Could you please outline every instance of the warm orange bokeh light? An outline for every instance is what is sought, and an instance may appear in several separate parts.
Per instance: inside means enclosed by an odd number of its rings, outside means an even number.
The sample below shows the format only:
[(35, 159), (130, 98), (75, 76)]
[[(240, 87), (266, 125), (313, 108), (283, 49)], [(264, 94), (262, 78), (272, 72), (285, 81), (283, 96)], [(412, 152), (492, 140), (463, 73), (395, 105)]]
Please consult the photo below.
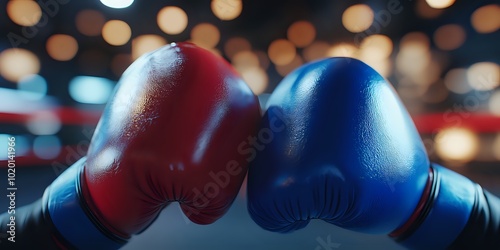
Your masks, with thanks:
[(47, 41), (46, 48), (48, 54), (54, 59), (60, 61), (67, 61), (71, 60), (75, 56), (78, 51), (78, 44), (76, 39), (71, 36), (62, 34), (55, 34), (50, 37)]

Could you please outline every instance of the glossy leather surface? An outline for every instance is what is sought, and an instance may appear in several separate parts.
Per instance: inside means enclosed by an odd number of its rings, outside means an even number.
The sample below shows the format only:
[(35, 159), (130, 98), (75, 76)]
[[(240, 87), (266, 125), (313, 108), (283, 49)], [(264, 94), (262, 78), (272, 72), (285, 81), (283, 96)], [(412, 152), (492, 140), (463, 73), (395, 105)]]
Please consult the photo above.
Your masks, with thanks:
[(371, 68), (362, 62), (351, 58), (330, 58), (304, 65), (287, 76), (278, 86), (271, 96), (261, 126), (261, 130), (273, 130), (272, 137), (250, 165), (248, 184), (248, 209), (255, 222), (267, 230), (285, 232), (296, 230), (306, 226), (310, 219), (321, 219), (345, 228), (368, 233), (388, 233), (400, 226), (409, 218), (421, 197), (428, 175), (429, 163), (424, 147), (409, 115), (389, 83)]

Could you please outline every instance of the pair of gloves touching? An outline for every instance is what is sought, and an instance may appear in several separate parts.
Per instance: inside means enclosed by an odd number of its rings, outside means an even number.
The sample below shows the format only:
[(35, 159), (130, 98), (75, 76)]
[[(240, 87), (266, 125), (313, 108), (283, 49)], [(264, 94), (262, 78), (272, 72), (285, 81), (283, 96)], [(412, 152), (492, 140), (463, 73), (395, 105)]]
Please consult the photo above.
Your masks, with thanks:
[[(364, 233), (388, 234), (408, 248), (458, 248), (468, 246), (498, 246), (498, 239), (487, 234), (498, 234), (498, 199), (468, 179), (429, 161), (424, 147), (408, 113), (387, 81), (367, 65), (353, 58), (331, 58), (306, 64), (288, 75), (277, 87), (269, 99), (266, 112), (262, 114), (257, 98), (227, 62), (207, 51), (188, 43), (172, 43), (138, 59), (123, 74), (98, 124), (87, 155), (68, 169), (49, 186), (40, 200), (18, 211), (16, 243), (6, 243), (19, 248), (31, 245), (67, 249), (118, 249), (132, 236), (145, 230), (169, 203), (177, 201), (189, 220), (199, 224), (209, 224), (223, 216), (232, 204), (248, 171), (248, 209), (252, 219), (264, 229), (279, 232), (290, 232), (305, 227), (311, 219), (320, 219), (341, 227)], [(3, 231), (8, 217), (4, 213), (1, 217)]]

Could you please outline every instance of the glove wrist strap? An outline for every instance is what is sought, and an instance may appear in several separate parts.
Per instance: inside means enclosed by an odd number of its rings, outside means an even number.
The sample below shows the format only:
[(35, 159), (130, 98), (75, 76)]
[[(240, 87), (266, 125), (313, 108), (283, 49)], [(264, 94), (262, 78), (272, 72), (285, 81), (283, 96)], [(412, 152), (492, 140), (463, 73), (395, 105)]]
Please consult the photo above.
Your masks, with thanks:
[(411, 222), (407, 229), (402, 231), (397, 230), (389, 235), (401, 244), (409, 248), (428, 249), (445, 249), (451, 245), (465, 227), (468, 221), (475, 202), (477, 189), (476, 184), (465, 177), (441, 166), (433, 164), (433, 177), (432, 186), (435, 186), (434, 191), (429, 192), (428, 196), (424, 195), (422, 199), (425, 198), (428, 209), (416, 210), (417, 215), (417, 219)]
[(84, 249), (94, 249), (98, 248), (109, 249), (118, 249), (126, 243), (127, 239), (115, 235), (108, 230), (93, 216), (81, 194), (80, 183), (80, 179), (85, 163), (85, 157), (74, 164), (53, 182), (46, 190), (43, 197), (43, 202), (45, 209), (45, 216), (50, 219), (55, 228), (65, 241), (74, 247)]

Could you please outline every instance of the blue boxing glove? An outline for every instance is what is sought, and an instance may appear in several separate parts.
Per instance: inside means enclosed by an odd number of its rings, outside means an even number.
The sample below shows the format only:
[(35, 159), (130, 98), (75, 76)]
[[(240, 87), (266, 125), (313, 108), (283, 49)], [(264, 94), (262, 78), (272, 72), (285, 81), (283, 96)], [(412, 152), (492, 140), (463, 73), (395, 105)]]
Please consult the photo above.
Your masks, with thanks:
[[(320, 219), (338, 226), (359, 232), (390, 235), (404, 245), (411, 248), (445, 248), (458, 243), (458, 238), (468, 238), (470, 243), (485, 235), (494, 235), (483, 242), (484, 246), (498, 246), (499, 218), (500, 203), (497, 198), (482, 190), (480, 186), (452, 171), (429, 162), (425, 149), (410, 117), (394, 91), (384, 78), (363, 62), (350, 58), (331, 58), (304, 65), (287, 76), (279, 85), (270, 97), (260, 130), (266, 132), (265, 144), (259, 150), (249, 169), (248, 186), (248, 209), (253, 220), (264, 229), (280, 232), (288, 232), (305, 227), (311, 219)], [(466, 233), (479, 224), (487, 224), (480, 233)]]

